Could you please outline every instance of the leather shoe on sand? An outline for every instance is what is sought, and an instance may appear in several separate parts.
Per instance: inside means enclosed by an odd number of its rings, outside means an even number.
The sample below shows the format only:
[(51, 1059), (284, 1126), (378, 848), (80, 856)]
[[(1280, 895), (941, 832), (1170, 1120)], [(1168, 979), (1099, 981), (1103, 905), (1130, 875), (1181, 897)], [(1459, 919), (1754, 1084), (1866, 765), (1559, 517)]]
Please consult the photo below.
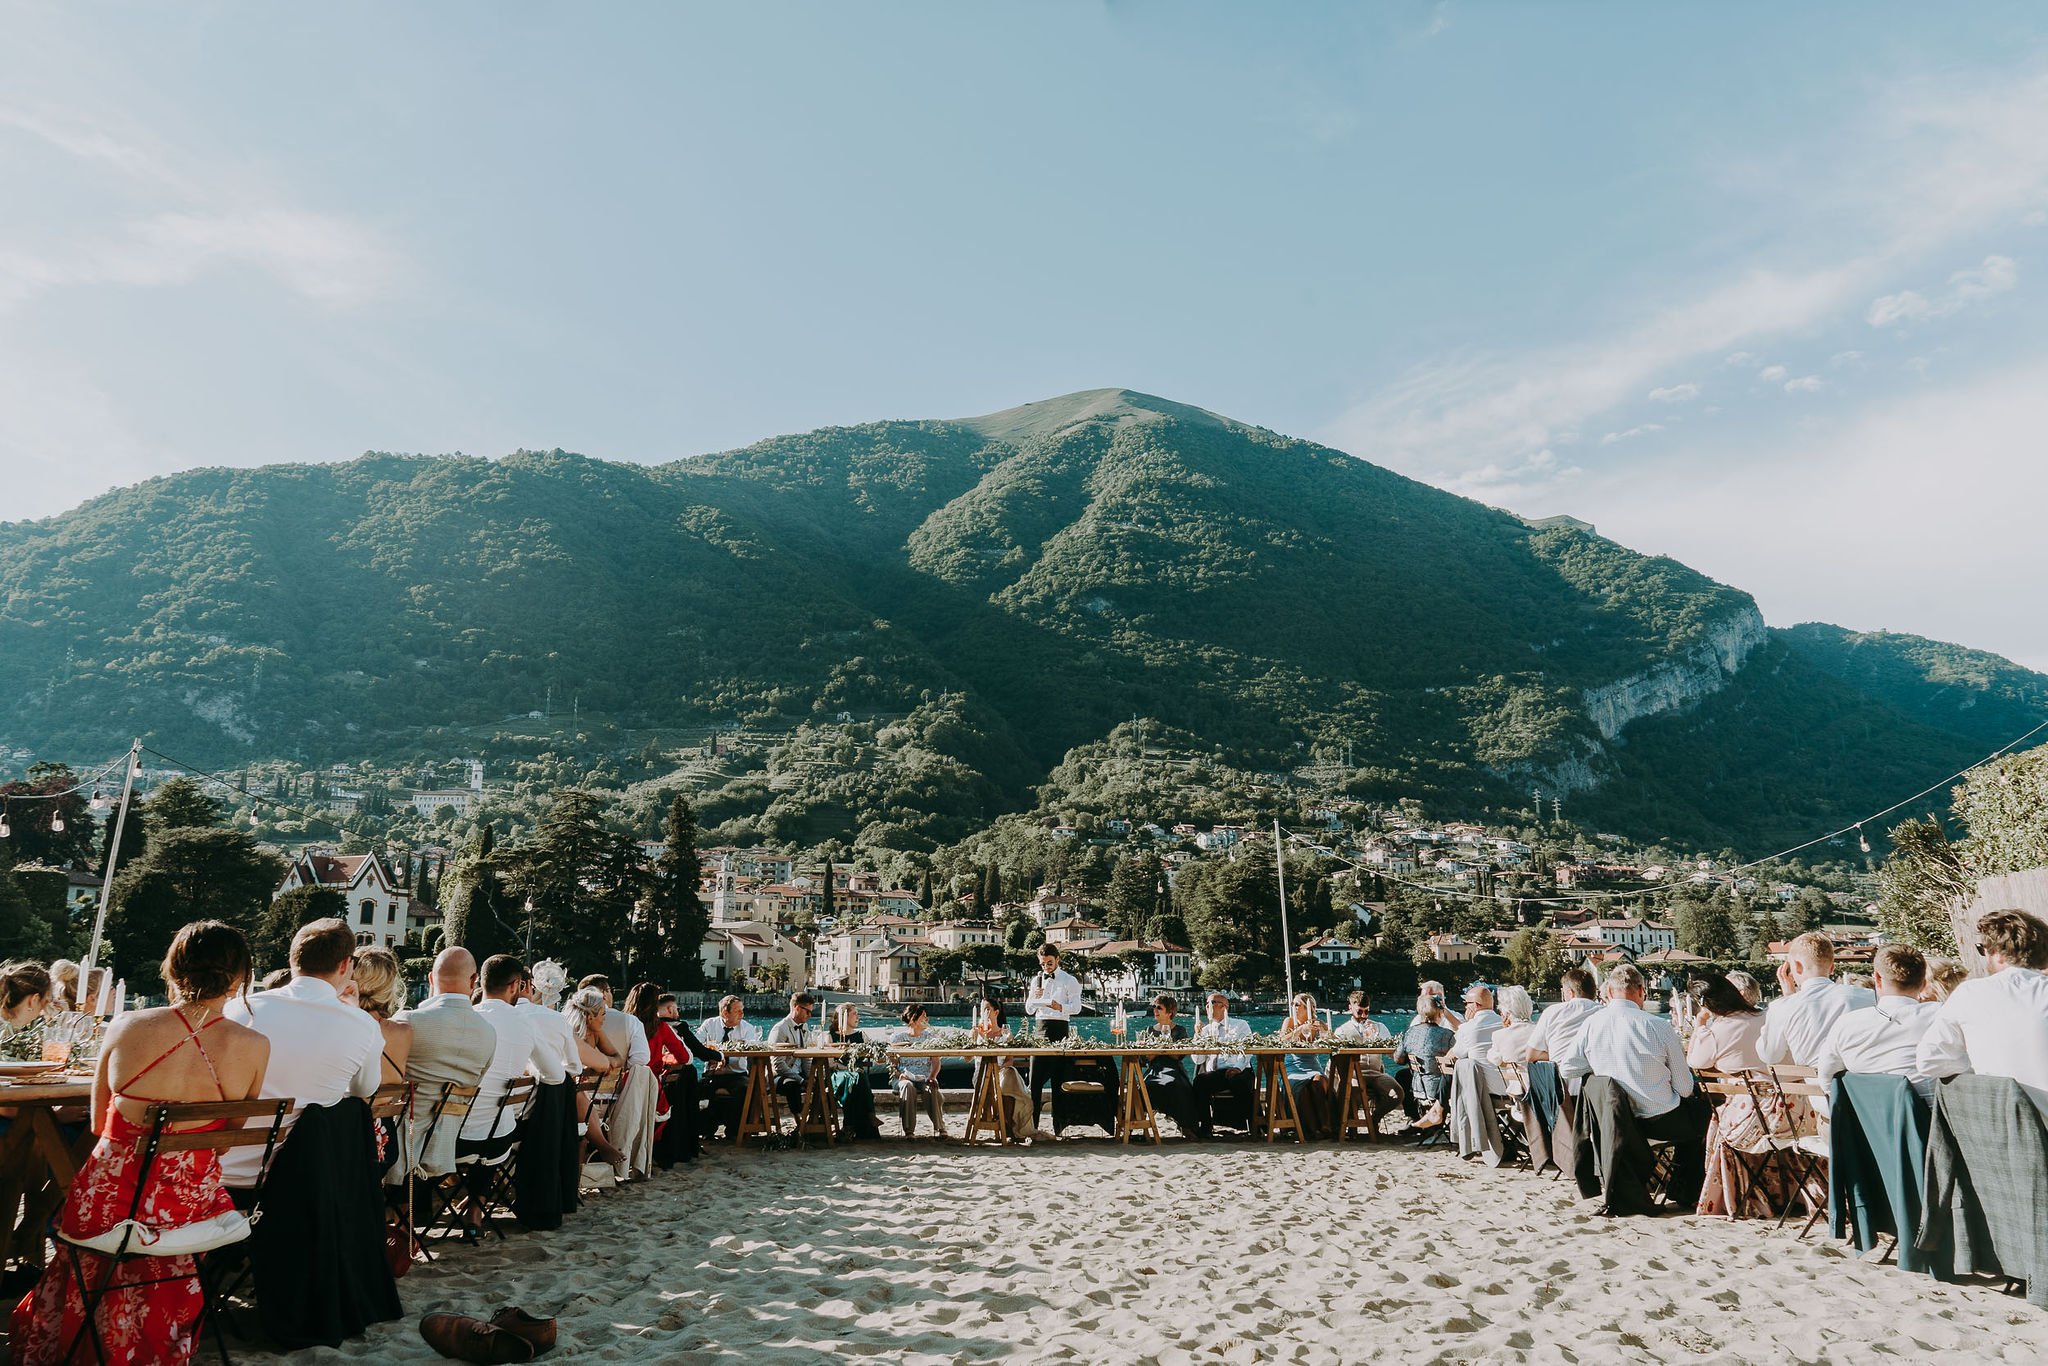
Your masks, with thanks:
[(489, 1322), (496, 1328), (514, 1333), (532, 1345), (536, 1356), (546, 1352), (556, 1345), (557, 1329), (556, 1319), (532, 1316), (519, 1307), (508, 1305), (497, 1311)]
[(422, 1318), (419, 1327), (422, 1338), (441, 1355), (465, 1362), (485, 1364), (530, 1362), (536, 1354), (534, 1345), (522, 1336), (473, 1317), (449, 1313), (432, 1313)]

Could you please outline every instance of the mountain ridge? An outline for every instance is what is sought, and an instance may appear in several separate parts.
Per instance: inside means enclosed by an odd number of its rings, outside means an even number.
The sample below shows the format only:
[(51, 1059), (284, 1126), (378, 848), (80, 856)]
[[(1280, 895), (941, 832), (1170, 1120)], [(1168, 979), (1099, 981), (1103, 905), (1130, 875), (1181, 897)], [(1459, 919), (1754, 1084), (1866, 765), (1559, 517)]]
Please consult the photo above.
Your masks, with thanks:
[[(1507, 809), (1538, 787), (1618, 826), (1670, 820), (1701, 839), (1769, 840), (1798, 813), (1851, 811), (1904, 771), (1969, 761), (1985, 722), (2048, 703), (2048, 679), (1981, 653), (1910, 638), (1767, 631), (1751, 597), (1665, 557), (1643, 555), (1571, 525), (1535, 525), (1327, 448), (1129, 389), (1085, 390), (971, 419), (878, 422), (788, 435), (656, 466), (548, 451), (487, 458), (366, 455), (344, 463), (193, 470), (104, 495), (58, 517), (0, 527), (0, 744), (95, 753), (137, 731), (210, 761), (360, 753), (430, 728), (524, 713), (556, 688), (624, 724), (682, 727), (801, 721), (845, 712), (906, 715), (948, 696), (975, 719), (966, 769), (988, 781), (984, 815), (1027, 806), (1033, 779), (1136, 713), (1275, 767), (1306, 752), (1353, 755), (1349, 791)], [(1756, 734), (1777, 737), (1773, 765), (1805, 764), (1838, 780), (1828, 793), (1768, 783), (1787, 815), (1760, 812), (1727, 771)], [(1882, 721), (1853, 734), (1810, 712), (1820, 706)]]

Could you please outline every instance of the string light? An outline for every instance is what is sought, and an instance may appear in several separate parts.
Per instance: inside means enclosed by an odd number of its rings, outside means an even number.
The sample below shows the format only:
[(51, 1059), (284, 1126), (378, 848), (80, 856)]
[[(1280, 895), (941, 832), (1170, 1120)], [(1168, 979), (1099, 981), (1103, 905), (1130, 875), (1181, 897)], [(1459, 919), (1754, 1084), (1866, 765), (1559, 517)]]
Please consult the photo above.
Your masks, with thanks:
[(97, 786), (93, 791), (89, 803), (90, 809), (95, 812), (103, 812), (108, 809), (110, 803)]
[(1863, 831), (1861, 823), (1857, 823), (1856, 829), (1860, 851), (1865, 854), (1872, 853), (1872, 846)]
[(50, 822), (50, 832), (55, 833), (64, 833), (66, 826), (61, 813), (53, 813)]
[(0, 803), (0, 839), (5, 839), (11, 837), (11, 828), (7, 819), (9, 803)]

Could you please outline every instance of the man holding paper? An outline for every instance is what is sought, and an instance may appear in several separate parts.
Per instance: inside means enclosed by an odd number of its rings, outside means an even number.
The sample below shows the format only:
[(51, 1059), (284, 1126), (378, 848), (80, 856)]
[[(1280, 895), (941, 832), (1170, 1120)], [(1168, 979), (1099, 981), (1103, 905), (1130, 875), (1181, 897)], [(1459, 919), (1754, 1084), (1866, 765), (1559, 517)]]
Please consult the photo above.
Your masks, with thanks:
[[(1070, 1035), (1071, 1018), (1081, 1010), (1081, 990), (1077, 979), (1060, 968), (1060, 953), (1057, 945), (1046, 943), (1039, 949), (1040, 973), (1032, 978), (1027, 988), (1025, 1011), (1037, 1024), (1039, 1031), (1048, 1043), (1057, 1043)], [(1034, 1129), (1042, 1110), (1042, 1094), (1048, 1079), (1057, 1085), (1059, 1073), (1065, 1071), (1057, 1059), (1032, 1058), (1030, 1083)]]

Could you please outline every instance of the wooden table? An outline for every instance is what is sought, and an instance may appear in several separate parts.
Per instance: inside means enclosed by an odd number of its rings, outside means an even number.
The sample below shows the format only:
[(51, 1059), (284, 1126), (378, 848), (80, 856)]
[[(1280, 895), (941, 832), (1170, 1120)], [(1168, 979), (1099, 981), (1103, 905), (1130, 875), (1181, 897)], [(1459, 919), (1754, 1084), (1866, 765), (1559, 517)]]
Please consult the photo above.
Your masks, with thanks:
[(0, 1085), (0, 1105), (16, 1110), (12, 1124), (0, 1142), (0, 1213), (7, 1235), (4, 1254), (41, 1265), (44, 1225), (63, 1199), (95, 1140), (88, 1124), (76, 1140), (67, 1143), (58, 1125), (54, 1111), (66, 1106), (90, 1104), (92, 1085), (88, 1077), (45, 1082)]
[[(1324, 1047), (1250, 1047), (1180, 1042), (1168, 1043), (1083, 1045), (1070, 1047), (940, 1048), (891, 1048), (890, 1053), (905, 1056), (951, 1057), (1023, 1060), (1081, 1056), (1113, 1058), (1120, 1063), (1119, 1140), (1127, 1144), (1140, 1135), (1156, 1143), (1162, 1141), (1156, 1114), (1143, 1080), (1143, 1064), (1155, 1056), (1253, 1056), (1265, 1091), (1264, 1105), (1255, 1107), (1254, 1125), (1264, 1127), (1269, 1143), (1285, 1132), (1302, 1139), (1299, 1115), (1284, 1075), (1284, 1058), (1291, 1053), (1325, 1053), (1333, 1054), (1333, 1068), (1347, 1081), (1354, 1076), (1364, 1055), (1391, 1056), (1391, 1045), (1335, 1049)], [(992, 1065), (979, 1070), (964, 1139), (973, 1144), (984, 1134), (993, 1134), (1003, 1145), (1012, 1142), (1002, 1114), (998, 1069)]]
[(777, 1059), (798, 1059), (804, 1063), (804, 1089), (801, 1109), (796, 1118), (795, 1135), (800, 1139), (822, 1135), (828, 1145), (836, 1142), (838, 1114), (830, 1083), (831, 1065), (845, 1059), (845, 1047), (829, 1047), (727, 1050), (748, 1063), (739, 1120), (734, 1128), (734, 1143), (741, 1146), (749, 1137), (780, 1136), (781, 1110), (780, 1094), (773, 1085), (773, 1062)]

